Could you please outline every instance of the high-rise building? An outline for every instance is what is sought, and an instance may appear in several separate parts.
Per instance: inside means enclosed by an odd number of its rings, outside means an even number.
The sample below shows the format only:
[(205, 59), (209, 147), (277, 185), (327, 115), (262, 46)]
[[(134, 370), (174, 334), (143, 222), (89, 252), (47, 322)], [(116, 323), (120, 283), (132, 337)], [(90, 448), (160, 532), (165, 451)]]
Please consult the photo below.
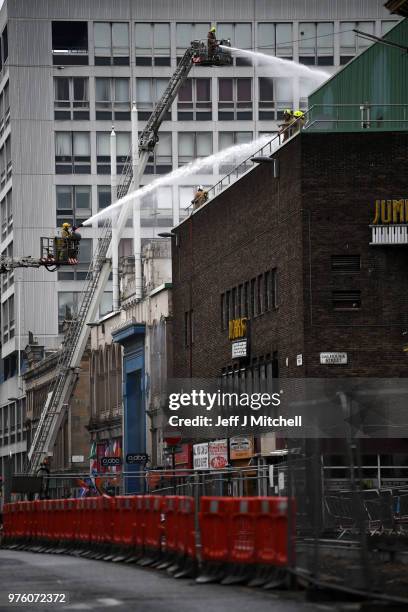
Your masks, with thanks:
[[(120, 174), (130, 147), (130, 102), (137, 101), (140, 124), (144, 124), (191, 39), (205, 38), (211, 23), (217, 26), (217, 38), (229, 38), (234, 46), (294, 60), (332, 73), (370, 43), (354, 35), (354, 27), (381, 36), (397, 20), (384, 9), (382, 0), (346, 2), (289, 0), (272, 2), (262, 0), (206, 1), (112, 0), (5, 0), (0, 13), (0, 165), (1, 255), (39, 255), (40, 236), (52, 236), (62, 221), (77, 223), (107, 206), (111, 200), (109, 135), (113, 124), (117, 135), (117, 169)], [(235, 143), (246, 142), (264, 132), (276, 132), (284, 107), (306, 107), (304, 83), (285, 74), (276, 75), (269, 64), (252, 65), (245, 57), (236, 57), (232, 67), (194, 67), (161, 128), (159, 145), (151, 157), (142, 182)], [(76, 311), (97, 231), (97, 226), (82, 231), (81, 264), (74, 269), (63, 269), (53, 274), (40, 270), (20, 269), (1, 277), (0, 457), (15, 454), (15, 469), (20, 470), (25, 449), (24, 418), (25, 404), (21, 373), (25, 366), (23, 357), (29, 330), (46, 351), (58, 348), (63, 320)], [(142, 238), (147, 239), (177, 224), (186, 212), (195, 184), (212, 185), (226, 169), (220, 165), (210, 174), (187, 177), (182, 185), (165, 187), (142, 204)], [(121, 248), (122, 254), (130, 254), (132, 229), (128, 227)], [(100, 310), (102, 315), (111, 308), (111, 291), (108, 285)]]

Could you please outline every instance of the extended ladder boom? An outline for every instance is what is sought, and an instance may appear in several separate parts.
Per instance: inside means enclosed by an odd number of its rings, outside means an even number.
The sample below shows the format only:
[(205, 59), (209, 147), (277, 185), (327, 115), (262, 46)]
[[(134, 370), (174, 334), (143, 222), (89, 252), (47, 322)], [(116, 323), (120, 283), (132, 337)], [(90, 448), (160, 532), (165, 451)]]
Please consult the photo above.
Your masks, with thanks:
[[(66, 404), (74, 387), (77, 376), (76, 370), (80, 365), (90, 331), (89, 324), (95, 320), (100, 302), (111, 271), (111, 230), (110, 221), (105, 224), (102, 236), (98, 240), (98, 246), (90, 266), (77, 317), (71, 322), (65, 336), (56, 367), (56, 376), (47, 397), (28, 455), (28, 473), (36, 474), (43, 457), (51, 453), (65, 413)], [(158, 131), (165, 116), (191, 69), (194, 50), (191, 46), (184, 54), (139, 138), (139, 158), (137, 166), (137, 177), (133, 176), (133, 171), (131, 155), (127, 159), (122, 177), (122, 183), (118, 186), (117, 193), (119, 199), (135, 186), (138, 187), (149, 157), (153, 151), (158, 140)], [(134, 203), (129, 200), (121, 209), (116, 224), (118, 234), (120, 238)]]

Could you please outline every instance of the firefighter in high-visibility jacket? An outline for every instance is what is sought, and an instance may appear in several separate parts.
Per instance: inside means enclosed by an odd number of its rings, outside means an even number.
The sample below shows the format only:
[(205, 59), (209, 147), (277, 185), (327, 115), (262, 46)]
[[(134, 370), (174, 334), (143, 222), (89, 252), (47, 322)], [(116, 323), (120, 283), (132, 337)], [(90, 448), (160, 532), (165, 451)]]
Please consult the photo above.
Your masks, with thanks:
[(197, 189), (194, 198), (191, 203), (193, 204), (193, 210), (195, 210), (202, 206), (207, 200), (208, 198), (208, 193), (201, 185), (197, 187)]
[(75, 265), (78, 264), (78, 257), (79, 241), (81, 240), (81, 236), (76, 231), (78, 227), (72, 226), (66, 222), (61, 225), (61, 238), (56, 238), (57, 256), (57, 261), (61, 263), (67, 263), (71, 265)]
[(215, 52), (217, 45), (216, 32), (216, 28), (212, 26), (207, 35), (208, 56), (210, 60), (212, 58)]

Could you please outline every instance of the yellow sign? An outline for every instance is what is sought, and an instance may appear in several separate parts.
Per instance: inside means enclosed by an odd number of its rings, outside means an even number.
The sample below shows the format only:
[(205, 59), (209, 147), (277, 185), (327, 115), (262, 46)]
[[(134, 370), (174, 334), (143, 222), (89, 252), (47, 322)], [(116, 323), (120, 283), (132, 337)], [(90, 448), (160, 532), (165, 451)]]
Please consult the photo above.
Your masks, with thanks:
[(244, 316), (244, 318), (235, 319), (229, 321), (229, 340), (235, 340), (241, 338), (246, 337), (247, 331), (247, 320)]
[(401, 199), (395, 200), (375, 200), (375, 214), (372, 223), (373, 225), (382, 224), (395, 224), (408, 223), (408, 199)]

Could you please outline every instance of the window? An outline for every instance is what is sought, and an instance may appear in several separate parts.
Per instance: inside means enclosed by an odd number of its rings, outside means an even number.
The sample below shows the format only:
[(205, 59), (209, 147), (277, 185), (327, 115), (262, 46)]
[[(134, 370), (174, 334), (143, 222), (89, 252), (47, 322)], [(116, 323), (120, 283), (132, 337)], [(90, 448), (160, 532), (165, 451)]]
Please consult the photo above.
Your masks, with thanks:
[(12, 230), (13, 228), (13, 219), (12, 196), (12, 190), (10, 189), (7, 193), (3, 199), (0, 204), (1, 214), (1, 240), (3, 241)]
[(53, 64), (72, 65), (88, 65), (88, 37), (87, 22), (83, 21), (52, 21), (52, 36)]
[(54, 77), (54, 115), (56, 120), (89, 120), (89, 105), (88, 82), (88, 78), (82, 77)]
[(92, 257), (92, 239), (86, 238), (82, 238), (79, 245), (79, 263), (74, 267), (63, 267), (58, 272), (58, 280), (64, 281), (65, 280), (85, 280), (87, 276), (88, 271)]
[(111, 204), (111, 187), (107, 185), (102, 185), (104, 186), (98, 186), (97, 189), (98, 211), (102, 210), (107, 207)]
[[(97, 132), (96, 136), (97, 160), (97, 174), (111, 174), (110, 157), (110, 132)], [(130, 151), (130, 132), (116, 132), (116, 139), (117, 169), (117, 174), (122, 174), (123, 168)]]
[(194, 335), (193, 314), (193, 310), (189, 310), (184, 313), (184, 334), (185, 346), (186, 348), (190, 346), (194, 343)]
[(142, 198), (141, 205), (141, 221), (143, 226), (154, 227), (168, 227), (172, 225), (172, 211), (173, 207), (172, 198), (172, 186), (164, 186), (166, 187), (161, 187), (147, 194)]
[(58, 185), (56, 188), (56, 217), (57, 227), (61, 227), (62, 223), (67, 222), (73, 225), (77, 225), (88, 219), (91, 215), (91, 186), (66, 186)]
[(341, 255), (337, 256), (331, 256), (331, 271), (339, 273), (346, 273), (359, 272), (361, 268), (361, 261), (360, 255)]
[(250, 282), (250, 308), (249, 317), (253, 317), (256, 316), (256, 279), (252, 279)]
[(7, 24), (4, 29), (1, 37), (2, 41), (2, 46), (1, 46), (3, 62), (5, 64), (8, 58), (8, 33)]
[(77, 292), (64, 292), (58, 292), (58, 327), (59, 333), (62, 333), (64, 328), (64, 322), (72, 320), (76, 316), (78, 312), (79, 301), (81, 293)]
[(363, 22), (340, 22), (340, 64), (346, 64), (357, 53), (365, 49), (372, 44), (372, 41), (356, 35), (356, 33), (352, 30), (356, 29), (369, 34), (375, 34), (375, 22), (371, 21), (367, 21)]
[(10, 120), (10, 115), (9, 92), (9, 85), (8, 80), (0, 95), (0, 136), (2, 136), (6, 128), (9, 124)]
[(212, 119), (211, 84), (211, 78), (198, 78), (194, 79), (187, 79), (183, 85), (179, 92), (177, 105), (178, 111), (178, 120), (192, 120), (203, 121)]
[(343, 291), (345, 290), (338, 290), (332, 292), (332, 302), (334, 310), (355, 310), (361, 308), (361, 291), (357, 290)]
[(259, 275), (257, 281), (257, 307), (256, 305), (258, 315), (262, 314), (264, 312), (263, 307), (264, 306), (262, 298), (263, 292), (263, 275)]
[[(168, 78), (136, 78), (136, 94), (138, 113), (138, 118), (141, 120), (148, 120), (154, 107), (163, 94), (168, 84)], [(164, 116), (164, 120), (171, 120), (171, 110), (169, 109)]]
[(11, 146), (11, 138), (12, 137), (8, 136), (3, 146), (0, 150), (0, 181), (1, 189), (3, 189), (7, 181), (11, 178), (12, 174), (12, 169)]
[(170, 66), (170, 23), (135, 23), (135, 42), (136, 66), (152, 66), (152, 60), (155, 66)]
[(218, 114), (218, 120), (252, 120), (252, 78), (218, 78), (219, 93)]
[(159, 140), (153, 153), (149, 156), (145, 171), (146, 174), (166, 174), (172, 171), (172, 134), (169, 132), (162, 132), (160, 136)]
[(91, 172), (90, 157), (90, 143), (89, 132), (55, 132), (55, 136), (56, 174), (88, 174)]
[(276, 120), (275, 112), (273, 79), (269, 78), (259, 78), (259, 120)]
[[(253, 133), (245, 131), (242, 132), (219, 132), (219, 139), (218, 150), (220, 151), (236, 145), (252, 142), (253, 137)], [(231, 153), (227, 163), (220, 163), (219, 172), (227, 174), (229, 172), (233, 170), (242, 159), (238, 155), (234, 157)]]
[(211, 155), (213, 150), (213, 143), (212, 132), (178, 132), (178, 145), (179, 165), (187, 164), (199, 157), (205, 157)]
[(129, 78), (96, 78), (95, 80), (95, 93), (96, 115), (96, 120), (130, 120), (130, 103)]
[(15, 335), (14, 305), (14, 295), (11, 295), (6, 301), (2, 303), (2, 342), (3, 344), (7, 342), (12, 339)]
[[(1, 275), (1, 289), (3, 294), (9, 288), (14, 284), (14, 269), (8, 272)], [(6, 257), (13, 258), (13, 242), (10, 242), (6, 248), (2, 251), (1, 256)]]
[(94, 22), (95, 65), (129, 65), (129, 23), (119, 22), (112, 23), (106, 22)]
[(293, 55), (293, 44), (292, 23), (258, 23), (258, 50), (263, 53), (292, 59)]
[(211, 25), (208, 21), (204, 23), (176, 23), (176, 34), (177, 56), (183, 56), (186, 50), (191, 45), (191, 41), (196, 40), (207, 39), (207, 35)]
[(283, 116), (283, 112), (285, 108), (292, 108), (293, 104), (293, 99), (292, 80), (285, 78), (275, 78), (274, 81), (275, 99), (277, 111), (277, 118), (282, 120)]
[[(243, 49), (253, 49), (252, 40), (252, 23), (217, 23), (217, 40), (230, 40), (231, 46)], [(236, 65), (252, 65), (252, 60), (245, 57), (239, 57), (235, 57)]]
[(307, 22), (299, 24), (299, 62), (308, 65), (334, 65), (334, 26), (333, 22), (329, 22), (311, 23)]

